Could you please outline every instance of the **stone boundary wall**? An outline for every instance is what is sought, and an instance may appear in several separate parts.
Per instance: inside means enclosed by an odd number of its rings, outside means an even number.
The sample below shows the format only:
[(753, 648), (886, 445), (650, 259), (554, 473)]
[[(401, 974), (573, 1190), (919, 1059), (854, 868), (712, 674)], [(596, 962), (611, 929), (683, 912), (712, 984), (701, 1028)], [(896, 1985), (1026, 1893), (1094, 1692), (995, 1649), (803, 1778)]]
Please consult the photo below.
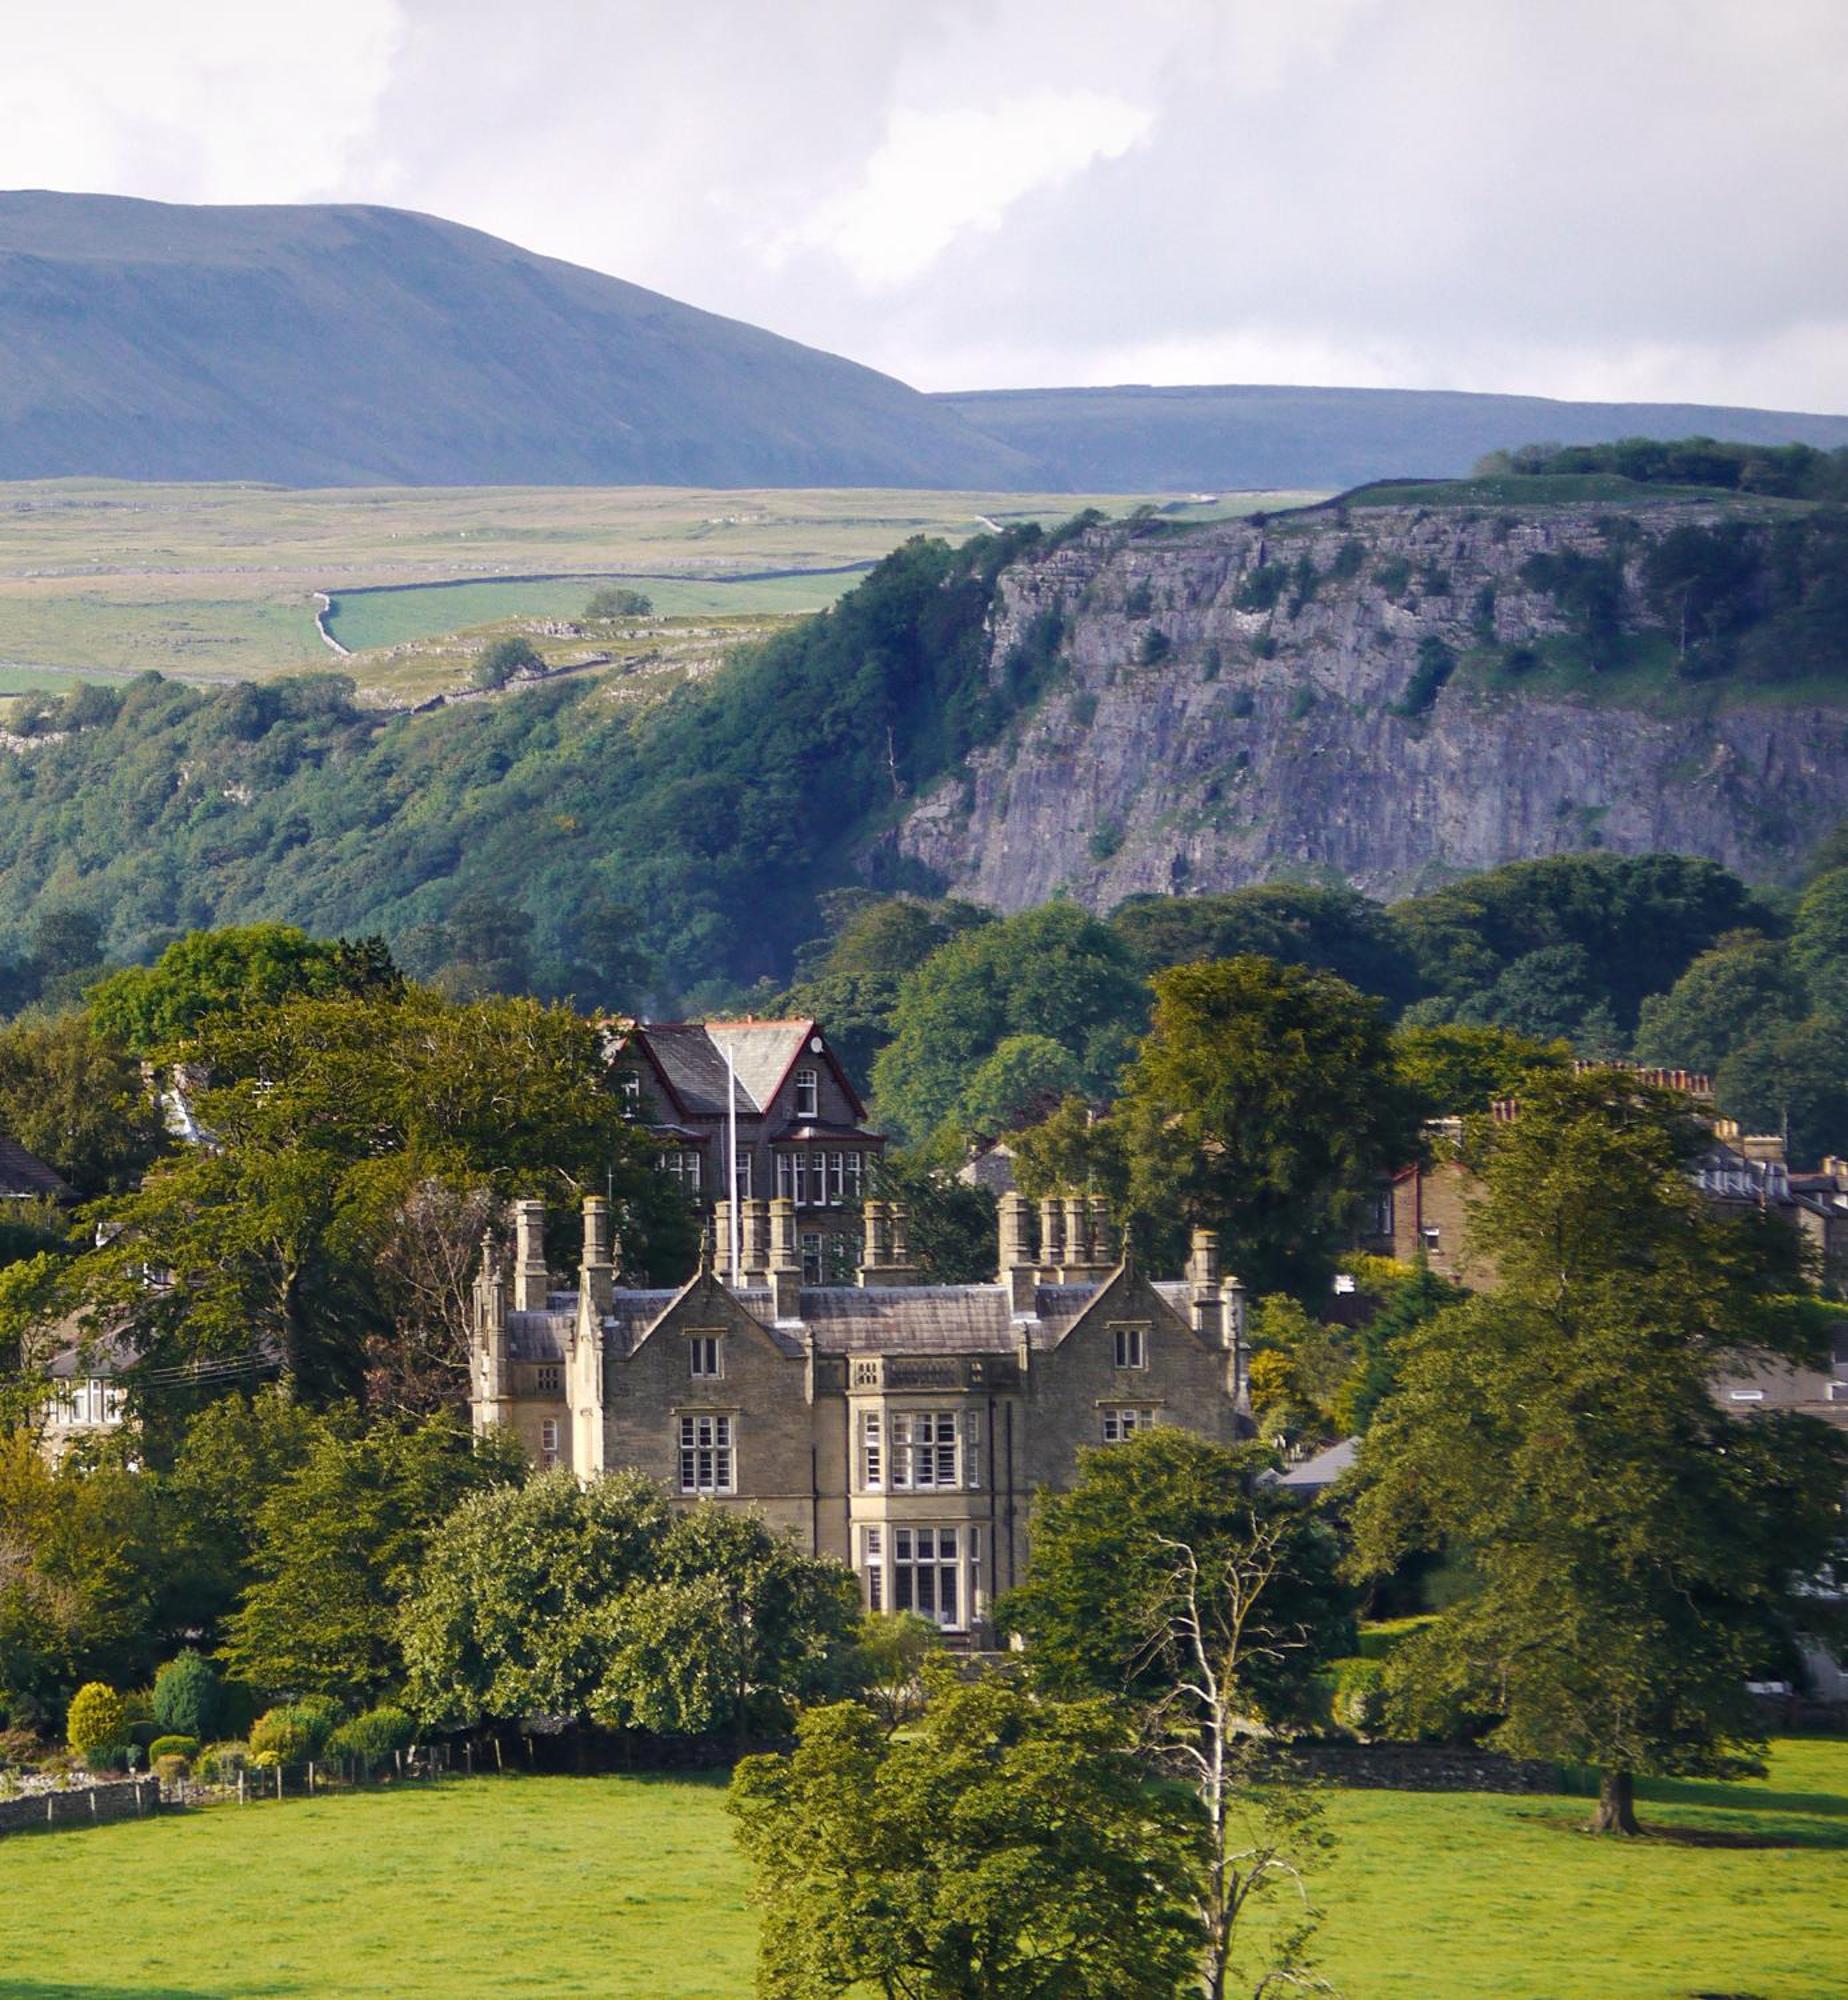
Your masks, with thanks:
[(75, 1827), (155, 1815), (161, 1807), (159, 1780), (149, 1776), (130, 1780), (0, 1800), (0, 1835), (46, 1828)]
[(1550, 1763), (1524, 1762), (1493, 1751), (1454, 1746), (1356, 1742), (1299, 1744), (1289, 1747), (1289, 1761), (1306, 1775), (1348, 1788), (1516, 1793), (1556, 1793), (1562, 1789), (1561, 1771)]

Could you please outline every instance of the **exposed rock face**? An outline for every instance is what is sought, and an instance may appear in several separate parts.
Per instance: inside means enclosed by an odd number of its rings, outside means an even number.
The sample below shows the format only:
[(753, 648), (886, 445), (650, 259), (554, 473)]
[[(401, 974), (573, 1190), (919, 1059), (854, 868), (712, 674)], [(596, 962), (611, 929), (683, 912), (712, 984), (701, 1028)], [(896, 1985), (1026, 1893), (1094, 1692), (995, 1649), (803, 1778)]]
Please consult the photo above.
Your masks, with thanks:
[[(1101, 910), (1136, 892), (1199, 892), (1281, 877), (1346, 879), (1374, 895), (1403, 894), (1461, 871), (1590, 846), (1707, 855), (1756, 880), (1788, 876), (1817, 838), (1848, 813), (1848, 710), (1770, 702), (1659, 679), (1654, 692), (1618, 693), (1638, 676), (1548, 694), (1549, 669), (1510, 681), (1499, 650), (1566, 630), (1560, 606), (1519, 579), (1535, 553), (1606, 555), (1614, 524), (1636, 523), (1625, 566), (1625, 623), (1649, 623), (1638, 580), (1649, 542), (1680, 524), (1713, 518), (1702, 507), (1538, 509), (1525, 518), (1406, 508), (1316, 513), (1154, 536), (1103, 527), (1003, 575), (991, 624), (991, 672), (1057, 613), (1066, 668), (1055, 690), (1012, 734), (918, 804), (897, 833), (898, 848), (957, 892), (1007, 912), (1064, 891)], [(1443, 640), (1462, 663), (1423, 715), (1403, 714), (1425, 639)], [(1318, 575), (1310, 596), (1290, 583), (1269, 609), (1253, 609), (1255, 575), (1266, 563), (1297, 575), (1306, 556)]]

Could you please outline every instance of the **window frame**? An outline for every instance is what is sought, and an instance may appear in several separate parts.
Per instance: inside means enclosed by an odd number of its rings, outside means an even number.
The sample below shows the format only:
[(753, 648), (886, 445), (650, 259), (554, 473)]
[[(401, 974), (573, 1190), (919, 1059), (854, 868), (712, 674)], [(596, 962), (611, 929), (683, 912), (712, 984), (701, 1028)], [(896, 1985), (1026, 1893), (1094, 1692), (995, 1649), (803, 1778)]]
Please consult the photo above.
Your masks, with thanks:
[(736, 1420), (731, 1412), (690, 1411), (677, 1414), (675, 1433), (679, 1492), (682, 1497), (714, 1498), (736, 1494)]
[(815, 1122), (819, 1119), (820, 1070), (818, 1066), (805, 1065), (794, 1070), (792, 1081), (794, 1114), (798, 1121)]
[(1120, 1371), (1146, 1371), (1149, 1365), (1150, 1330), (1146, 1323), (1136, 1322), (1117, 1323), (1112, 1326), (1114, 1367)]
[[(699, 1381), (718, 1381), (724, 1379), (723, 1332), (703, 1330), (689, 1333), (686, 1337), (689, 1379)], [(700, 1365), (706, 1361), (712, 1363), (709, 1367)]]

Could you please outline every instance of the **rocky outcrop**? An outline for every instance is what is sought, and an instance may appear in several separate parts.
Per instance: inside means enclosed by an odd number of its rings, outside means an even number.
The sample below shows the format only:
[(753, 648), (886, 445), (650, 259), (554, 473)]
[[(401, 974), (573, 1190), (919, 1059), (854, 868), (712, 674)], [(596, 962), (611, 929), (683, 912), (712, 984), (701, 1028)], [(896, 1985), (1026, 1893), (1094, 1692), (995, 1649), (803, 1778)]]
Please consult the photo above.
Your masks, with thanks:
[(1522, 516), (1439, 508), (1335, 509), (1172, 532), (1101, 526), (1003, 574), (990, 623), (990, 672), (1059, 636), (1054, 692), (915, 806), (892, 839), (952, 892), (1010, 911), (1064, 892), (1099, 910), (1138, 892), (1200, 892), (1274, 878), (1342, 879), (1376, 895), (1396, 895), (1509, 860), (1594, 847), (1707, 855), (1756, 880), (1789, 877), (1815, 839), (1848, 813), (1848, 711), (1678, 679), (1672, 634), (1654, 633), (1654, 664), (1601, 675), (1545, 662), (1511, 673), (1508, 649), (1561, 639), (1570, 621), (1555, 598), (1521, 580), (1533, 555), (1622, 556), (1625, 625), (1650, 633), (1640, 574), (1653, 539), (1712, 511), (1666, 504), (1656, 508), (1547, 507)]

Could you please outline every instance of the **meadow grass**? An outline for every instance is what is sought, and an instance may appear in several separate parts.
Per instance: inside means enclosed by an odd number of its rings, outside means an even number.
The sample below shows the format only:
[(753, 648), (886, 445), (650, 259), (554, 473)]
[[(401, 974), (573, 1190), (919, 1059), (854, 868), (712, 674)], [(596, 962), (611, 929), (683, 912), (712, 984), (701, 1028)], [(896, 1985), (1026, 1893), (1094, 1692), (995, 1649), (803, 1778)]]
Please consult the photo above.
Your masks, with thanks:
[[(754, 1924), (718, 1781), (517, 1777), (254, 1806), (0, 1842), (0, 2000), (227, 2000), (227, 1996), (594, 1994), (616, 2000), (705, 2000), (750, 1993)], [(1696, 1995), (1819, 2000), (1848, 1991), (1848, 1739), (1805, 1738), (1777, 1744), (1769, 1784), (1659, 1780), (1640, 1787), (1648, 1839), (1624, 1844), (1583, 1835), (1584, 1798), (1343, 1791), (1328, 1796), (1339, 1849), (1314, 1886), (1327, 1913), (1322, 1968), (1348, 2000), (1606, 2000), (1689, 2000)]]
[[(189, 679), (257, 677), (331, 662), (313, 627), (314, 596), (392, 584), (437, 585), (402, 602), (349, 600), (355, 650), (520, 615), (572, 615), (598, 575), (666, 577), (643, 585), (664, 613), (787, 612), (825, 605), (852, 579), (826, 573), (878, 560), (916, 533), (962, 542), (988, 522), (1060, 521), (1091, 505), (1117, 515), (1143, 505), (1146, 496), (850, 489), (721, 491), (675, 488), (455, 488), (297, 490), (253, 485), (169, 485), (66, 479), (0, 485), (0, 661), (16, 667), (159, 672)], [(1209, 507), (1168, 500), (1178, 519), (1207, 519), (1313, 496), (1221, 495)], [(483, 578), (559, 576), (579, 579), (563, 584), (490, 585)], [(449, 588), (499, 593), (483, 604), (447, 602)], [(748, 581), (758, 571), (811, 572)]]

